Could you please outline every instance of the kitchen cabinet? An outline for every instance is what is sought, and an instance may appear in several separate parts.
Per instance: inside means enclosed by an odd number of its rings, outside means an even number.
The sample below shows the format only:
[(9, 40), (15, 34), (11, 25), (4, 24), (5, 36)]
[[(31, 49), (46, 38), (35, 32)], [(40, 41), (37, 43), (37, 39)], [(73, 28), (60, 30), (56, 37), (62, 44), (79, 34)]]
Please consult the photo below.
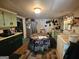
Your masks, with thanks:
[(0, 28), (5, 28), (16, 27), (17, 25), (16, 14), (13, 14), (8, 12), (0, 11)]
[(0, 11), (0, 28), (4, 27), (4, 24), (3, 15), (2, 11)]
[(11, 26), (16, 27), (17, 25), (16, 15), (12, 14), (11, 17)]
[(4, 15), (5, 27), (16, 27), (17, 26), (16, 15), (6, 12), (4, 12)]
[(4, 27), (11, 27), (11, 14), (7, 12), (4, 12), (4, 16), (3, 14), (4, 18), (4, 22), (5, 21)]
[(21, 34), (17, 34), (19, 35), (13, 35), (8, 37), (10, 38), (6, 38), (5, 36), (5, 39), (0, 41), (0, 56), (9, 56), (15, 52), (13, 51), (16, 51), (20, 46), (21, 48), (23, 35)]

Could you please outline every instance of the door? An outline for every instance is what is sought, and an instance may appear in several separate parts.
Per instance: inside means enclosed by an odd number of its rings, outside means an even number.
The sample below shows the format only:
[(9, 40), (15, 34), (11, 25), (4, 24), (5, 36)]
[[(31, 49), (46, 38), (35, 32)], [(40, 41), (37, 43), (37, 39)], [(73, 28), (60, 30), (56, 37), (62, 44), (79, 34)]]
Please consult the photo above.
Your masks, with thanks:
[(4, 27), (4, 21), (2, 11), (0, 11), (0, 28)]

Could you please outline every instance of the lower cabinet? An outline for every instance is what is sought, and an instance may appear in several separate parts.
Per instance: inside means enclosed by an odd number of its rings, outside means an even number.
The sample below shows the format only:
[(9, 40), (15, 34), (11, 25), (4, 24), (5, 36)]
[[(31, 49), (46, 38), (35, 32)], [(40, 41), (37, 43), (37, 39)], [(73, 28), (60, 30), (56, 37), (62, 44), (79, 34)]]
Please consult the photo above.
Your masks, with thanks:
[(3, 40), (4, 41), (0, 41), (0, 56), (9, 56), (10, 55), (19, 48), (22, 44), (22, 38), (23, 38), (22, 34), (16, 36)]

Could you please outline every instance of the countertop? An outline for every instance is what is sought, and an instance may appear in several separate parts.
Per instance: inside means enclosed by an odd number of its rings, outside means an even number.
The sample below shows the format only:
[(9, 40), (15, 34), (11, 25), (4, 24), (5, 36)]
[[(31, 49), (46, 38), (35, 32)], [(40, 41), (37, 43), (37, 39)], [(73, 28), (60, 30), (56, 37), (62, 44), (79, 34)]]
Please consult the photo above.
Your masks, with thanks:
[(62, 38), (63, 42), (65, 43), (69, 42), (69, 36), (64, 34), (60, 34), (59, 36), (58, 34), (58, 38)]
[[(69, 35), (62, 33), (61, 34), (57, 36), (60, 38), (63, 38), (61, 39), (65, 42), (63, 43), (68, 43), (69, 41), (69, 37), (73, 37), (72, 38), (79, 35), (79, 34), (71, 33), (73, 34), (67, 34)], [(78, 37), (78, 39), (79, 41), (79, 37)]]
[(22, 32), (16, 32), (15, 34), (7, 37), (1, 37), (0, 35), (0, 41), (13, 37), (17, 35), (22, 34)]

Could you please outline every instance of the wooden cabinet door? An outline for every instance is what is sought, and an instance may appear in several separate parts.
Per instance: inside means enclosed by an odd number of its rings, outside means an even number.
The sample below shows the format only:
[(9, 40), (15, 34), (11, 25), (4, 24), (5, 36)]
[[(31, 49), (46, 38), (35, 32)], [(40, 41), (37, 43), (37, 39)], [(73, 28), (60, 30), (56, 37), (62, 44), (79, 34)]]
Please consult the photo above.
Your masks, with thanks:
[(10, 27), (11, 25), (11, 14), (7, 12), (4, 12), (4, 17), (5, 23), (5, 27)]
[(4, 27), (4, 21), (2, 11), (0, 11), (0, 28)]
[(16, 15), (12, 14), (11, 17), (12, 18), (11, 21), (11, 25), (12, 27), (16, 27), (17, 25)]

